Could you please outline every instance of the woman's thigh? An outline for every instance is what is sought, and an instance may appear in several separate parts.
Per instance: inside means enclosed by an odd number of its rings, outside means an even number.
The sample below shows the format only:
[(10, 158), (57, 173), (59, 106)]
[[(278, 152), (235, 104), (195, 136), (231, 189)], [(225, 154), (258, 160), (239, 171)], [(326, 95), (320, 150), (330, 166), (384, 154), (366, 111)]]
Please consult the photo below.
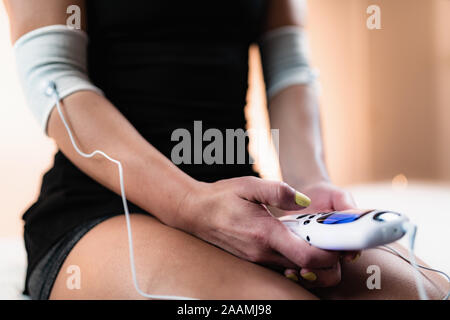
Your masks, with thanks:
[[(142, 290), (151, 294), (184, 296), (205, 299), (315, 299), (315, 296), (297, 284), (268, 269), (240, 259), (216, 247), (183, 232), (166, 226), (149, 216), (134, 213), (131, 217), (138, 283)], [(134, 288), (131, 275), (125, 218), (124, 216), (117, 216), (101, 223), (86, 234), (77, 244), (68, 256), (59, 273), (51, 294), (50, 299), (138, 299), (142, 298)], [(67, 284), (74, 275), (67, 270), (75, 270), (72, 266), (76, 266), (79, 273), (81, 286), (78, 290)]]
[[(418, 297), (414, 275), (414, 270), (410, 264), (384, 248), (375, 248), (364, 251), (359, 259), (352, 263), (343, 263), (341, 268), (342, 272), (342, 280), (338, 286), (331, 288), (323, 288), (312, 291), (319, 297), (325, 299), (418, 299)], [(449, 289), (449, 285), (446, 279), (437, 273), (421, 270), (423, 282), (428, 295), (430, 299), (442, 299)], [(398, 251), (405, 257), (409, 258), (409, 254), (407, 250), (398, 244), (393, 244), (392, 247)], [(422, 260), (416, 258), (417, 262), (422, 265), (427, 266)]]

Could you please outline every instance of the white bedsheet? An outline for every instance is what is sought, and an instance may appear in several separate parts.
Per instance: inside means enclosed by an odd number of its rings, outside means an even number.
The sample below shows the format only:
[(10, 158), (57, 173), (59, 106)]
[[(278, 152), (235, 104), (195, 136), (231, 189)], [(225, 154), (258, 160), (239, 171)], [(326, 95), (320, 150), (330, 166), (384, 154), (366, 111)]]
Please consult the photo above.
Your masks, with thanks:
[(26, 254), (22, 238), (16, 237), (18, 238), (0, 238), (0, 300), (13, 300), (28, 299), (22, 293), (24, 286), (24, 280), (26, 269)]
[[(416, 243), (416, 253), (429, 264), (433, 267), (449, 273), (450, 269), (450, 256), (448, 248), (450, 241), (450, 186), (435, 186), (423, 184), (414, 184), (403, 190), (393, 190), (389, 184), (376, 184), (359, 186), (349, 188), (354, 195), (359, 207), (396, 210), (409, 216), (411, 220), (419, 226)], [(18, 238), (0, 238), (0, 299), (27, 299), (22, 293), (26, 267), (26, 255), (22, 239)]]

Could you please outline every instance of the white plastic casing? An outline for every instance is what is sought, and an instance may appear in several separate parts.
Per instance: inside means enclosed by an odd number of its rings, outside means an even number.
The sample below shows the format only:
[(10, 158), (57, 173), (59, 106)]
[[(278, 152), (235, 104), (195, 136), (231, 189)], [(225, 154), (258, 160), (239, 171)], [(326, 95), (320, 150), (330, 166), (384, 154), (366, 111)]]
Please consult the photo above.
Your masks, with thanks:
[[(312, 245), (321, 249), (334, 250), (358, 250), (365, 249), (387, 244), (395, 241), (403, 237), (405, 233), (403, 225), (409, 218), (399, 213), (391, 211), (373, 210), (347, 210), (312, 214), (298, 214), (281, 217), (280, 220), (293, 232)], [(330, 215), (338, 213), (349, 214), (361, 214), (361, 216), (354, 221), (334, 224), (327, 224), (319, 222)]]

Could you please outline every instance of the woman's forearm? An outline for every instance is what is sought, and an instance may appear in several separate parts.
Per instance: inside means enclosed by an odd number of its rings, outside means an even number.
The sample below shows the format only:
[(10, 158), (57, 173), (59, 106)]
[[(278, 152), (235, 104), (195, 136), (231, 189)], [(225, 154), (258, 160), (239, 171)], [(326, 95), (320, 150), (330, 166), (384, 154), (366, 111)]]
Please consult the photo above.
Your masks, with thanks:
[(329, 180), (323, 154), (323, 148), (321, 135), (320, 120), (317, 95), (314, 89), (308, 85), (295, 85), (287, 88), (272, 98), (269, 102), (269, 111), (271, 127), (275, 129), (279, 129), (279, 159), (283, 180), (294, 187), (299, 188), (318, 182)]
[[(61, 105), (65, 118), (69, 123), (77, 144), (83, 152), (89, 153), (97, 149), (102, 151), (122, 163), (124, 174), (124, 181), (127, 199), (156, 216), (162, 221), (170, 225), (174, 223), (181, 208), (181, 204), (184, 198), (191, 189), (196, 187), (199, 183), (181, 171), (168, 159), (146, 141), (119, 111), (105, 98), (93, 92), (87, 91), (81, 91), (66, 98)], [(118, 170), (116, 165), (99, 155), (89, 159), (81, 157), (72, 146), (65, 128), (55, 107), (50, 117), (48, 127), (48, 133), (56, 142), (60, 150), (79, 168), (88, 175), (106, 187), (120, 194)]]

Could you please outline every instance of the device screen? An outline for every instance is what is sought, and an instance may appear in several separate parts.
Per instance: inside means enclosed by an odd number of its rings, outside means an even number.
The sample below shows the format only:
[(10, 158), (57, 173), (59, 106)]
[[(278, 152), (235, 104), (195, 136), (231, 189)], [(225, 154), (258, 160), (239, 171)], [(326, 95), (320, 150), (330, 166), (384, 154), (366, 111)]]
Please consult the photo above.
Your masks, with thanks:
[(348, 210), (340, 212), (336, 211), (329, 214), (323, 216), (317, 219), (317, 222), (325, 224), (340, 224), (349, 223), (357, 220), (368, 213), (372, 211), (372, 210), (363, 211), (359, 210)]

